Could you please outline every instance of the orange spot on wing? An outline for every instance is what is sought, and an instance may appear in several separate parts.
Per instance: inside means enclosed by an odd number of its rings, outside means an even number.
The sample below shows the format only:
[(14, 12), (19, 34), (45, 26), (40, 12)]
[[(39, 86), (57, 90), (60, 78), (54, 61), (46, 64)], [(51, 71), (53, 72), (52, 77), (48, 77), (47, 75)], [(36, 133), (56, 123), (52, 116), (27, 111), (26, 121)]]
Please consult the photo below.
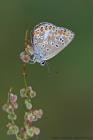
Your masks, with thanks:
[(50, 24), (49, 29), (52, 29), (52, 26)]
[(39, 34), (41, 32), (37, 31), (36, 30), (36, 34)]

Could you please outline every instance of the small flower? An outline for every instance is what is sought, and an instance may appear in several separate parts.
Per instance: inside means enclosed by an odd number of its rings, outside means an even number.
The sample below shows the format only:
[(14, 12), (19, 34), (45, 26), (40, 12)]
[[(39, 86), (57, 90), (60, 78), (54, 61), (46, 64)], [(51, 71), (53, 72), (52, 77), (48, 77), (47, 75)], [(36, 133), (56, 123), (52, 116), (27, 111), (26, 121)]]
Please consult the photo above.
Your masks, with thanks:
[(37, 119), (35, 115), (34, 116), (32, 112), (27, 113), (26, 111), (24, 118), (26, 123), (30, 125), (33, 121), (37, 121)]
[(31, 86), (28, 87), (28, 92), (31, 98), (35, 97), (36, 96), (36, 92), (34, 91), (33, 90)]
[(10, 103), (12, 104), (16, 103), (17, 99), (17, 96), (12, 93), (10, 95)]
[(40, 129), (33, 126), (31, 128), (27, 129), (27, 133), (29, 137), (33, 137), (35, 135), (39, 135), (40, 131)]
[(29, 137), (33, 137), (34, 135), (33, 127), (32, 127), (28, 129), (27, 130), (27, 134)]
[(32, 109), (32, 105), (29, 100), (26, 99), (25, 102), (26, 107), (28, 110)]
[(24, 53), (26, 52), (22, 52), (21, 54), (20, 52), (20, 57), (23, 62), (25, 63), (29, 63), (30, 59), (30, 56), (26, 54)]
[(32, 98), (36, 96), (36, 92), (34, 91), (33, 90), (30, 94), (31, 99)]
[(28, 97), (32, 98), (36, 96), (36, 92), (34, 91), (33, 90), (31, 86), (27, 87), (26, 89), (24, 88), (20, 90), (20, 95), (22, 98), (27, 97)]
[(32, 114), (30, 114), (27, 116), (27, 120), (31, 122), (35, 120), (36, 117)]
[(22, 98), (26, 97), (25, 92), (26, 92), (25, 88), (21, 89), (20, 90), (20, 95)]
[(9, 113), (8, 115), (8, 119), (11, 120), (16, 120), (17, 119), (17, 115), (14, 113)]
[(41, 118), (43, 114), (43, 110), (41, 109), (37, 110), (35, 110), (33, 111), (33, 115), (37, 116), (35, 117), (38, 118), (40, 119)]
[(19, 127), (14, 124), (15, 125), (11, 124), (7, 132), (8, 135), (17, 135), (19, 132)]
[(4, 104), (2, 107), (2, 109), (6, 112), (8, 112), (9, 108), (9, 105), (8, 104)]
[(32, 91), (32, 87), (30, 85), (28, 88), (29, 91)]
[(2, 108), (5, 112), (10, 113), (13, 111), (13, 107), (9, 104), (4, 104), (2, 107)]
[(33, 127), (34, 133), (35, 135), (39, 135), (40, 133), (40, 129), (36, 127)]
[(8, 128), (12, 127), (13, 125), (13, 124), (9, 122), (6, 126)]
[(26, 94), (30, 97), (31, 92), (33, 91), (31, 86), (28, 86), (26, 89)]
[(18, 105), (19, 104), (15, 103), (12, 105), (14, 109), (18, 109)]

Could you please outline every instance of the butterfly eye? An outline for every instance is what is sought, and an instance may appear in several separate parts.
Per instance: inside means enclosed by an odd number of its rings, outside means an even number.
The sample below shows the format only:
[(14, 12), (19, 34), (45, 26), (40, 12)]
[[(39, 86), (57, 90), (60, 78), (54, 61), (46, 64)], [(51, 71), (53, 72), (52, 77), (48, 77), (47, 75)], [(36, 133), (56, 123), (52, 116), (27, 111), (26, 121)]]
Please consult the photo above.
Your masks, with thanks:
[(39, 65), (44, 66), (45, 65), (45, 61), (43, 61), (39, 63), (41, 64)]
[(36, 63), (36, 59), (34, 55), (31, 55), (30, 58), (29, 64), (33, 64)]

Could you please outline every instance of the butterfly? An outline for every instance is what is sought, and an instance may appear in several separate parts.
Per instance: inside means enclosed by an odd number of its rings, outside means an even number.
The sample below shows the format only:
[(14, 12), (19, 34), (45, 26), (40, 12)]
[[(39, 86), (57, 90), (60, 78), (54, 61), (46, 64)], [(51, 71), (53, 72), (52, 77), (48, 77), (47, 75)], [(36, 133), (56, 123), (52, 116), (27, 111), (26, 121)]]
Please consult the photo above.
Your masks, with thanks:
[[(75, 35), (72, 31), (63, 27), (58, 27), (55, 25), (51, 23), (45, 22), (43, 22), (35, 26), (33, 30), (30, 33), (30, 43), (27, 42), (25, 43), (26, 47), (25, 45), (25, 49), (24, 51), (20, 53), (20, 57), (23, 62), (26, 63), (32, 64), (37, 62), (38, 63), (43, 66), (44, 64), (45, 66), (46, 61), (54, 57), (55, 56), (60, 52), (66, 47), (68, 46), (68, 45), (73, 39)], [(26, 32), (26, 36), (25, 40), (27, 41), (27, 34)]]

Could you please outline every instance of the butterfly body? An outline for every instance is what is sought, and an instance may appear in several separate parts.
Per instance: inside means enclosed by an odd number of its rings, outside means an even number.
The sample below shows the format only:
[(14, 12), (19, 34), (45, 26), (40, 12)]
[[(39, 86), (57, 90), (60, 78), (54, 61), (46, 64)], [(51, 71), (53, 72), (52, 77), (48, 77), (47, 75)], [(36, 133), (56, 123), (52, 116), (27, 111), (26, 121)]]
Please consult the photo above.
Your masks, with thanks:
[[(71, 42), (74, 37), (74, 33), (71, 31), (63, 27), (58, 27), (51, 23), (46, 22), (42, 22), (44, 23), (41, 23), (35, 26), (32, 32), (31, 33), (31, 38), (32, 36), (31, 42), (31, 46), (28, 47), (28, 54), (30, 58), (33, 54), (33, 59), (30, 61), (29, 59), (29, 63), (32, 62), (36, 62), (42, 64), (40, 65), (44, 64), (45, 61), (50, 59), (57, 55), (60, 52), (66, 47), (67, 47), (70, 42)], [(22, 60), (22, 56), (21, 54), (21, 58)], [(33, 51), (30, 50), (32, 49)], [(26, 50), (25, 52), (27, 52)], [(32, 51), (32, 55), (31, 53)]]

